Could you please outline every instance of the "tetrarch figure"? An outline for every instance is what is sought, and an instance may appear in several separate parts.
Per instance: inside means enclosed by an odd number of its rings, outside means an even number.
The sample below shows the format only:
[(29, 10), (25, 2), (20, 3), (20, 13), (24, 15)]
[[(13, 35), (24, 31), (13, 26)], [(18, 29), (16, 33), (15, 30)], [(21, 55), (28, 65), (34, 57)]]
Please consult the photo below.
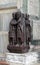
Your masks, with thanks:
[(9, 44), (7, 48), (10, 52), (15, 53), (22, 53), (27, 52), (30, 48), (29, 43), (31, 40), (31, 28), (30, 24), (29, 15), (21, 13), (19, 10), (18, 12), (14, 12), (12, 15), (13, 17), (9, 25), (9, 34), (8, 32), (9, 36)]

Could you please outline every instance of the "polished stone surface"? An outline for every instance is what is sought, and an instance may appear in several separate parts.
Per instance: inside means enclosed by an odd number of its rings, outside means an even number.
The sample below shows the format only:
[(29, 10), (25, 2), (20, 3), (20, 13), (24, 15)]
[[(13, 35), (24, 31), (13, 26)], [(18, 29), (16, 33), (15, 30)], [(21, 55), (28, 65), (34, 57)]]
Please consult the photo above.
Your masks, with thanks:
[(40, 63), (40, 53), (34, 52), (28, 52), (30, 53), (19, 54), (11, 53), (7, 53), (6, 56), (6, 61), (11, 63), (15, 62), (13, 63), (23, 64), (30, 65), (36, 63)]

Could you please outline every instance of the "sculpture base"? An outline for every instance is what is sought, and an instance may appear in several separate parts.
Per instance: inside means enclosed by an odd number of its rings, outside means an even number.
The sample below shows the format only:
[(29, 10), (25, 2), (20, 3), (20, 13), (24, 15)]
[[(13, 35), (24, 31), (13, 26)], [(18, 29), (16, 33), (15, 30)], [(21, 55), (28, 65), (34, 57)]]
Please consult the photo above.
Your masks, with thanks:
[(25, 46), (20, 47), (22, 46), (20, 46), (10, 45), (8, 45), (7, 50), (8, 48), (9, 52), (14, 53), (23, 53), (28, 52), (29, 48), (30, 49), (29, 45)]
[[(30, 52), (21, 54), (15, 53), (6, 53), (6, 61), (10, 63), (14, 63), (9, 65), (34, 65), (34, 63), (38, 62), (38, 52)], [(39, 56), (39, 58), (40, 58), (40, 57)], [(35, 63), (35, 65), (36, 65), (36, 64)], [(40, 65), (40, 64), (39, 63), (39, 65)]]

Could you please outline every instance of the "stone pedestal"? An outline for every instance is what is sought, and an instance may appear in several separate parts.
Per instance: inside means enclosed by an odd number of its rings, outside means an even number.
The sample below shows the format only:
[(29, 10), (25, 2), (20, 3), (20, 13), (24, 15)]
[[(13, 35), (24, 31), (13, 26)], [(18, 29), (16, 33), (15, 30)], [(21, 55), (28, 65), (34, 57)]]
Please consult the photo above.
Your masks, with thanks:
[(20, 65), (20, 64), (25, 65), (30, 65), (36, 63), (38, 60), (37, 56), (38, 58), (38, 54), (35, 52), (30, 52), (28, 53), (21, 54), (13, 53), (6, 53), (6, 60), (7, 62)]
[(24, 53), (29, 51), (30, 50), (27, 50), (31, 48), (27, 45), (28, 46), (20, 46), (18, 47), (14, 45), (8, 45), (8, 47), (7, 47), (10, 52), (15, 53)]
[[(40, 65), (39, 63), (40, 61), (40, 53), (36, 52), (27, 52), (29, 53), (20, 54), (16, 53), (12, 53), (0, 54), (0, 61), (5, 61), (10, 65), (35, 65), (39, 64)], [(6, 62), (2, 62), (0, 63), (4, 63)]]

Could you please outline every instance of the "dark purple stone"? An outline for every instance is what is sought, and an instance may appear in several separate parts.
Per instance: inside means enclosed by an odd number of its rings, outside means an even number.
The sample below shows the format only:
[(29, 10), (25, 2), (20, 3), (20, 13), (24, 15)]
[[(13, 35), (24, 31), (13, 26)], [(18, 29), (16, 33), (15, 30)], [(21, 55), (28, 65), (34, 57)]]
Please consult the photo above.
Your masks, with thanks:
[(8, 52), (15, 53), (21, 53), (28, 52), (28, 51), (30, 48), (29, 43), (31, 40), (31, 28), (30, 24), (29, 15), (25, 14), (22, 13), (18, 11), (18, 12), (13, 13), (12, 15), (13, 17), (9, 25), (9, 34), (8, 32), (9, 36), (9, 46), (8, 44), (7, 49), (10, 51)]

